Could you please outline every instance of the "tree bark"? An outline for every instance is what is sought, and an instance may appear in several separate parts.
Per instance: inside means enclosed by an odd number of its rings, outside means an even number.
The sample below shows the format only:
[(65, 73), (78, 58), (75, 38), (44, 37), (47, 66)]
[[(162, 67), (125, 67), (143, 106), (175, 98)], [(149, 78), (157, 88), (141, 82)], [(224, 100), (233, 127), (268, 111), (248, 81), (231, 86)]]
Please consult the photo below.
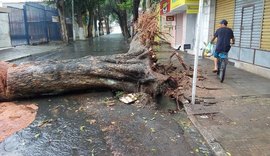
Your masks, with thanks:
[(133, 92), (142, 91), (150, 94), (154, 96), (159, 93), (160, 87), (168, 78), (168, 77), (155, 72), (151, 68), (151, 60), (148, 54), (148, 48), (141, 44), (138, 36), (135, 36), (131, 42), (130, 49), (126, 54), (122, 54), (107, 56), (100, 56), (94, 57), (90, 56), (78, 59), (65, 60), (59, 61), (42, 61), (25, 63), (17, 66), (6, 63), (3, 65), (2, 74), (0, 74), (0, 80), (4, 85), (0, 86), (0, 101), (6, 101), (14, 99), (21, 98), (55, 94), (75, 90), (103, 88), (128, 91), (129, 92)]
[(59, 15), (61, 28), (61, 33), (62, 39), (64, 42), (68, 42), (68, 35), (66, 23), (64, 8), (64, 0), (57, 0), (57, 3), (56, 3)]
[(94, 28), (95, 32), (94, 33), (96, 38), (98, 35), (98, 31), (97, 20), (97, 16), (95, 11), (94, 13), (94, 17), (93, 15), (94, 19)]
[(104, 31), (103, 28), (104, 30), (102, 20), (100, 18), (99, 23), (99, 36), (100, 36), (104, 35)]
[(141, 0), (133, 0), (133, 22), (136, 22), (139, 16), (139, 10), (137, 9), (139, 9), (140, 1)]
[(107, 35), (110, 34), (110, 30), (109, 17), (107, 15), (104, 20), (105, 22), (106, 29), (106, 33)]
[(89, 15), (88, 28), (87, 27), (88, 31), (88, 38), (92, 38), (93, 36), (93, 30), (92, 32), (93, 28), (93, 13), (89, 11)]
[(81, 11), (78, 11), (77, 14), (77, 19), (78, 25), (79, 27), (83, 27), (83, 24), (82, 15)]
[(119, 14), (117, 14), (119, 19), (119, 23), (121, 28), (122, 33), (125, 38), (129, 38), (131, 37), (128, 27), (127, 19), (127, 15), (126, 12), (122, 12)]

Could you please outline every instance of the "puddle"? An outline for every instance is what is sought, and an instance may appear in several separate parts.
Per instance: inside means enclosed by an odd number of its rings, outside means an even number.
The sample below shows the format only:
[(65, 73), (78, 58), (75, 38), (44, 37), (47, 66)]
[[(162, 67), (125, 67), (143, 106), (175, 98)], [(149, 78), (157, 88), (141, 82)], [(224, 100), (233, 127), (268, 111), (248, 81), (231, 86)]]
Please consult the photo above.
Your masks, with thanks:
[(157, 102), (157, 109), (162, 111), (175, 110), (176, 108), (176, 104), (175, 100), (174, 100), (169, 97), (168, 97), (161, 95), (162, 96), (158, 96), (156, 100)]

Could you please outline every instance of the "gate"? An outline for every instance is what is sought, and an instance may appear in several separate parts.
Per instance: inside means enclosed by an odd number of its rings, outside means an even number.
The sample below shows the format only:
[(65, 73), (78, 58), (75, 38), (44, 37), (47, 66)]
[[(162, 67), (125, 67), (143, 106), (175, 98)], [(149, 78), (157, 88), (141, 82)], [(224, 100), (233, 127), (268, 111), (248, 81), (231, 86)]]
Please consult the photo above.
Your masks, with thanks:
[(25, 20), (24, 11), (23, 9), (13, 8), (14, 7), (9, 7), (7, 8), (11, 9), (11, 13), (9, 14), (10, 28), (10, 32), (11, 42), (12, 46), (23, 45), (28, 44), (27, 40), (28, 36), (26, 30)]
[(47, 25), (48, 39), (50, 41), (62, 40), (61, 39), (61, 27), (59, 21), (57, 22), (58, 21), (53, 21), (53, 18), (60, 19), (58, 18), (58, 14), (57, 10), (49, 7), (45, 7), (46, 21)]
[(51, 41), (61, 40), (61, 34), (60, 23), (56, 21), (52, 21), (53, 17), (58, 18), (58, 13), (56, 9), (36, 3), (32, 2), (26, 2), (22, 9), (12, 7), (8, 7), (12, 10), (11, 11), (9, 15), (10, 27), (11, 42), (13, 46), (29, 44), (38, 44)]
[(29, 44), (37, 44), (41, 43), (48, 42), (48, 32), (46, 22), (45, 7), (39, 4), (33, 3), (27, 3), (24, 5), (24, 9), (26, 13), (26, 29), (28, 30), (29, 40)]

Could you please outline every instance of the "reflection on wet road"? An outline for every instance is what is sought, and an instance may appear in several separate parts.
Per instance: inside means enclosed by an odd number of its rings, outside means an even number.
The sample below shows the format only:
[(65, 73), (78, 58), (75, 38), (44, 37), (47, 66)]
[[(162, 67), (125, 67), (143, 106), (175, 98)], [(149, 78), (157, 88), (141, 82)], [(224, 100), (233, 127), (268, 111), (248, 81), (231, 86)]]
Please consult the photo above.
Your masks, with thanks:
[(73, 59), (91, 55), (94, 56), (99, 56), (115, 54), (123, 53), (127, 52), (129, 48), (129, 44), (123, 38), (120, 34), (112, 34), (114, 35), (109, 35), (95, 38), (84, 41), (76, 41), (75, 43), (71, 43), (67, 46), (62, 49), (45, 53), (43, 53), (32, 56), (18, 60), (17, 60), (12, 63), (19, 63), (29, 61), (33, 61), (54, 60), (58, 60)]
[[(166, 107), (162, 106), (158, 108), (166, 110), (157, 110), (154, 104), (146, 106), (133, 104), (127, 105), (120, 102), (115, 97), (110, 91), (91, 91), (90, 93), (80, 92), (74, 92), (67, 95), (63, 95), (24, 100), (23, 102), (37, 103), (39, 108), (36, 119), (32, 124), (23, 130), (7, 138), (4, 142), (0, 143), (0, 156), (58, 156), (108, 156), (112, 155), (143, 156), (151, 156), (176, 155), (180, 156), (199, 155), (205, 155), (210, 153), (207, 147), (204, 143), (190, 147), (190, 141), (185, 140), (183, 128), (191, 129), (188, 121), (180, 122), (183, 118), (187, 119), (184, 112), (179, 113), (181, 120), (175, 121), (171, 115), (167, 112)], [(92, 39), (89, 41), (77, 41), (60, 50), (41, 54), (15, 61), (15, 63), (22, 63), (28, 61), (41, 61), (51, 59), (58, 60), (78, 58), (90, 55), (107, 55), (127, 52), (128, 45), (119, 34), (115, 34)], [(197, 133), (193, 127), (192, 131), (198, 140)], [(200, 152), (198, 146), (203, 147), (204, 151)]]

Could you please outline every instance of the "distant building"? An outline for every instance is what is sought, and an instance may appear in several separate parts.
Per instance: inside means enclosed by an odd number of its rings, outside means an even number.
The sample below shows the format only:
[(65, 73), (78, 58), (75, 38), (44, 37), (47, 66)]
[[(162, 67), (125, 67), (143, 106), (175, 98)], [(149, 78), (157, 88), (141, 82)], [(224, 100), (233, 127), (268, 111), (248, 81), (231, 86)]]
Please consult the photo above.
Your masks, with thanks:
[(10, 32), (9, 27), (9, 20), (8, 15), (10, 11), (9, 9), (0, 7), (0, 26), (1, 24), (0, 29), (0, 48), (12, 47), (11, 46)]
[[(161, 17), (160, 19), (162, 31), (168, 33), (169, 35), (167, 38), (171, 44), (172, 47), (177, 48), (181, 45), (181, 50), (186, 50), (194, 48), (195, 34), (196, 23), (197, 17), (199, 0), (162, 0), (160, 3), (160, 13)], [(185, 48), (188, 47), (187, 49)]]

